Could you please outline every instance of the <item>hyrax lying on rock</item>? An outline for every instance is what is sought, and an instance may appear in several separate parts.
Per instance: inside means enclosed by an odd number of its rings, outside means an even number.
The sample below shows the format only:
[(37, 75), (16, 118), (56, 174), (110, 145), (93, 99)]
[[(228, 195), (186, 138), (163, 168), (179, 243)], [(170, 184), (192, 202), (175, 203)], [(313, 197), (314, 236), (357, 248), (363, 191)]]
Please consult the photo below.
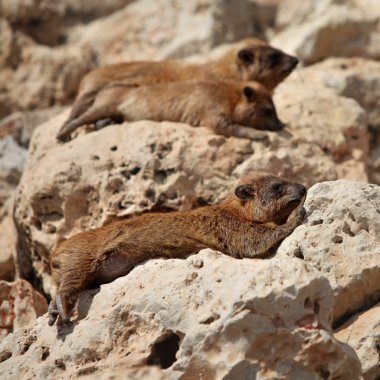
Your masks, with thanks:
[(283, 128), (283, 124), (279, 120), (271, 96), (263, 86), (255, 82), (213, 81), (204, 81), (202, 82), (177, 82), (144, 86), (136, 88), (125, 87), (121, 85), (105, 88), (98, 93), (94, 102), (89, 109), (79, 117), (68, 122), (61, 128), (57, 136), (59, 140), (64, 141), (69, 137), (70, 133), (82, 125), (94, 123), (106, 119), (121, 121), (134, 121), (146, 119), (157, 121), (168, 121), (188, 123), (194, 126), (207, 126), (217, 134), (255, 139), (261, 136), (251, 128), (275, 131)]
[(78, 95), (74, 103), (67, 124), (77, 118), (88, 110), (94, 102), (98, 92), (107, 87), (112, 87), (116, 84), (122, 84), (127, 86), (138, 87), (142, 85), (183, 81), (201, 81), (213, 79), (224, 79), (238, 81), (256, 81), (262, 83), (270, 92), (290, 74), (297, 64), (298, 59), (268, 45), (263, 41), (253, 38), (249, 38), (239, 42), (224, 55), (218, 59), (202, 65), (173, 60), (154, 62), (145, 61), (121, 63), (96, 69), (87, 74), (81, 82)]
[(236, 258), (254, 258), (265, 254), (287, 236), (301, 223), (305, 211), (302, 205), (307, 190), (304, 186), (267, 173), (255, 172), (240, 180), (234, 191), (220, 204), (203, 207), (186, 212), (148, 213), (131, 220), (123, 220), (111, 223), (103, 227), (78, 234), (61, 244), (51, 255), (51, 267), (53, 279), (56, 286), (56, 295), (49, 307), (49, 325), (53, 324), (59, 314), (63, 322), (68, 322), (71, 316), (80, 292), (88, 287), (112, 281), (118, 277), (125, 275), (137, 265), (145, 260), (159, 257), (168, 258), (182, 258), (208, 247)]

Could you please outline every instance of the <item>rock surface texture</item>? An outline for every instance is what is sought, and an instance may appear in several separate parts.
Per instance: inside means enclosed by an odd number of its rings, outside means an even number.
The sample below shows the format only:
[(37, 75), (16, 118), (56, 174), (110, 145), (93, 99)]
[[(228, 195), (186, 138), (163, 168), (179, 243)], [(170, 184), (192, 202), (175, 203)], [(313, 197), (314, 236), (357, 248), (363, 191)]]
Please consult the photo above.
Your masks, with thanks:
[(329, 280), (334, 291), (335, 303), (333, 318), (334, 325), (338, 325), (349, 317), (362, 309), (375, 304), (380, 298), (380, 186), (364, 184), (341, 180), (340, 181), (320, 183), (312, 187), (309, 191), (305, 206), (307, 210), (306, 223), (296, 229), (294, 233), (283, 241), (278, 250), (278, 256), (287, 256), (300, 258), (322, 272)]
[[(333, 293), (326, 278), (299, 259), (237, 260), (210, 250), (206, 250), (185, 260), (152, 260), (136, 268), (127, 276), (101, 287), (100, 291), (83, 293), (77, 318), (71, 327), (47, 327), (47, 316), (38, 319), (32, 327), (15, 332), (0, 343), (0, 357), (6, 358), (0, 367), (0, 376), (7, 374), (9, 379), (18, 379), (22, 376), (38, 379), (59, 377), (65, 367), (65, 378), (74, 378), (80, 374), (101, 371), (112, 363), (115, 369), (146, 364), (157, 365), (166, 370), (169, 379), (231, 379), (258, 378), (319, 379), (327, 375), (342, 379), (360, 379), (360, 363), (352, 348), (334, 339), (330, 326), (333, 309)], [(18, 366), (22, 354), (23, 366)]]
[(362, 364), (363, 376), (365, 380), (369, 380), (378, 379), (380, 375), (380, 362), (379, 358), (380, 336), (380, 304), (378, 304), (370, 309), (353, 317), (349, 320), (336, 332), (335, 337), (339, 340), (348, 344), (354, 348)]
[(330, 56), (341, 56), (345, 57), (358, 56), (380, 59), (380, 51), (378, 42), (380, 37), (380, 9), (376, 0), (351, 0), (347, 1), (335, 0), (324, 0), (320, 1), (306, 0), (301, 3), (297, 0), (285, 0), (280, 3), (277, 16), (276, 25), (277, 32), (271, 41), (274, 45), (280, 46), (285, 50), (296, 55), (306, 64), (311, 64)]
[[(153, 380), (330, 379), (379, 380), (380, 222), (380, 188), (369, 183), (380, 184), (380, 8), (378, 0), (191, 0), (0, 0), (0, 340), (0, 379), (38, 379), (63, 378)], [(78, 318), (70, 328), (47, 326), (46, 306), (51, 290), (49, 254), (60, 242), (84, 230), (99, 227), (115, 219), (131, 217), (149, 211), (184, 210), (221, 201), (239, 178), (252, 170), (264, 170), (303, 183), (310, 188), (306, 203), (307, 215), (303, 224), (281, 244), (276, 255), (266, 260), (235, 260), (208, 250), (184, 260), (150, 260), (117, 281), (82, 295)], [(264, 37), (274, 46), (301, 59), (299, 66), (274, 92), (274, 102), (280, 119), (287, 125), (284, 130), (256, 141), (214, 135), (207, 129), (176, 123), (143, 121), (110, 126), (95, 132), (93, 125), (79, 129), (71, 142), (58, 145), (55, 135), (66, 118), (82, 77), (92, 68), (122, 61), (173, 58), (202, 63), (218, 57), (237, 39), (254, 36)]]
[[(7, 335), (15, 330), (31, 325), (37, 317), (41, 316), (47, 312), (47, 304), (46, 300), (42, 295), (35, 291), (30, 284), (23, 280), (18, 280), (15, 282), (11, 283), (4, 281), (0, 281), (0, 339), (4, 338)], [(0, 358), (4, 358), (1, 354)]]

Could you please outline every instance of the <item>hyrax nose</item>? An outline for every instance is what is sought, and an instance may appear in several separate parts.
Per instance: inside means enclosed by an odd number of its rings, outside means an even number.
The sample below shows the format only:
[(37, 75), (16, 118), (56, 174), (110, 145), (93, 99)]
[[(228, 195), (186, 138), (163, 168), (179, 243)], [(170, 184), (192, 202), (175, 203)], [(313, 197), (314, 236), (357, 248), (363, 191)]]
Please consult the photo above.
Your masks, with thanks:
[(298, 185), (299, 196), (301, 197), (305, 196), (307, 192), (306, 187), (302, 185)]
[(292, 57), (292, 59), (291, 63), (294, 69), (295, 66), (296, 67), (299, 62), (298, 58), (294, 57)]

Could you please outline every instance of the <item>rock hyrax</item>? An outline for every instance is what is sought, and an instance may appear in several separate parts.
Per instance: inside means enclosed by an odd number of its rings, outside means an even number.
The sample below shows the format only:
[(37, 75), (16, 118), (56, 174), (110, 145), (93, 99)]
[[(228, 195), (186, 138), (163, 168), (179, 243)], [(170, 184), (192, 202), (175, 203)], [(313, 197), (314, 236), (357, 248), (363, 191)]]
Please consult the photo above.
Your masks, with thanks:
[(249, 38), (236, 43), (227, 53), (215, 60), (201, 65), (180, 61), (172, 60), (153, 62), (146, 61), (121, 63), (96, 69), (87, 74), (81, 82), (78, 95), (74, 103), (67, 123), (77, 118), (88, 110), (93, 103), (99, 91), (110, 86), (117, 84), (136, 87), (144, 85), (182, 81), (199, 81), (224, 79), (238, 81), (257, 81), (264, 85), (270, 92), (289, 75), (298, 63), (298, 59), (270, 46), (263, 41), (253, 38)]
[(262, 256), (286, 237), (301, 223), (305, 211), (302, 205), (307, 190), (304, 186), (270, 174), (254, 171), (251, 175), (244, 177), (221, 204), (207, 206), (184, 212), (148, 213), (131, 220), (121, 220), (74, 236), (61, 244), (51, 255), (50, 261), (53, 279), (56, 287), (56, 294), (49, 307), (49, 325), (53, 324), (59, 314), (63, 322), (69, 321), (81, 291), (92, 286), (112, 281), (116, 278), (125, 275), (141, 262), (153, 258), (183, 258), (204, 248), (211, 248), (236, 258), (253, 258)]
[(57, 138), (61, 141), (67, 140), (71, 132), (82, 125), (95, 123), (100, 120), (134, 121), (143, 120), (183, 122), (195, 126), (205, 126), (211, 129), (214, 133), (226, 136), (232, 136), (255, 139), (259, 139), (264, 136), (253, 129), (276, 131), (282, 129), (283, 125), (278, 118), (271, 96), (261, 84), (254, 82), (215, 81), (204, 81), (200, 82), (177, 82), (144, 86), (132, 88), (121, 85), (105, 88), (97, 93), (95, 101), (87, 111), (77, 118), (65, 123), (58, 133)]

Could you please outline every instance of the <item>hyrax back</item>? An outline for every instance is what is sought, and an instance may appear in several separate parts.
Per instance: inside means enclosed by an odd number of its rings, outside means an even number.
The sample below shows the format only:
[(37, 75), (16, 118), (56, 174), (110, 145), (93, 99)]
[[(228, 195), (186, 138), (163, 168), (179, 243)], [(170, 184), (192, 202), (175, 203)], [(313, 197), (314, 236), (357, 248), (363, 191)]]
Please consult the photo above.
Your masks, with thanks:
[(256, 139), (259, 134), (251, 129), (276, 131), (282, 129), (283, 125), (278, 118), (271, 96), (265, 88), (258, 83), (250, 82), (215, 81), (204, 81), (200, 82), (176, 82), (164, 84), (158, 84), (133, 88), (118, 86), (111, 87), (104, 89), (98, 93), (93, 104), (84, 114), (64, 125), (59, 132), (58, 139), (65, 140), (77, 128), (81, 125), (95, 123), (99, 120), (112, 119), (131, 121), (143, 120), (183, 122), (195, 126), (206, 126), (218, 134)]
[(126, 274), (140, 263), (148, 259), (160, 257), (167, 258), (182, 258), (208, 247), (236, 258), (252, 258), (264, 255), (294, 230), (301, 222), (304, 215), (303, 202), (306, 191), (304, 186), (266, 173), (255, 172), (242, 179), (235, 188), (222, 203), (185, 212), (149, 213), (132, 220), (121, 220), (97, 229), (81, 233), (62, 243), (51, 255), (51, 269), (57, 292), (55, 298), (49, 306), (49, 324), (53, 324), (59, 314), (63, 322), (69, 321), (80, 292), (93, 285), (111, 281), (118, 277)]
[(258, 39), (248, 38), (237, 43), (223, 56), (211, 62), (201, 65), (172, 60), (153, 62), (146, 61), (121, 63), (96, 69), (87, 74), (81, 82), (78, 95), (73, 105), (71, 113), (66, 124), (78, 118), (90, 108), (99, 92), (105, 88), (120, 85), (135, 87), (160, 83), (165, 83), (181, 81), (199, 81), (224, 79), (238, 81), (256, 81), (264, 85), (270, 92), (289, 75), (298, 63), (297, 58), (290, 56)]

